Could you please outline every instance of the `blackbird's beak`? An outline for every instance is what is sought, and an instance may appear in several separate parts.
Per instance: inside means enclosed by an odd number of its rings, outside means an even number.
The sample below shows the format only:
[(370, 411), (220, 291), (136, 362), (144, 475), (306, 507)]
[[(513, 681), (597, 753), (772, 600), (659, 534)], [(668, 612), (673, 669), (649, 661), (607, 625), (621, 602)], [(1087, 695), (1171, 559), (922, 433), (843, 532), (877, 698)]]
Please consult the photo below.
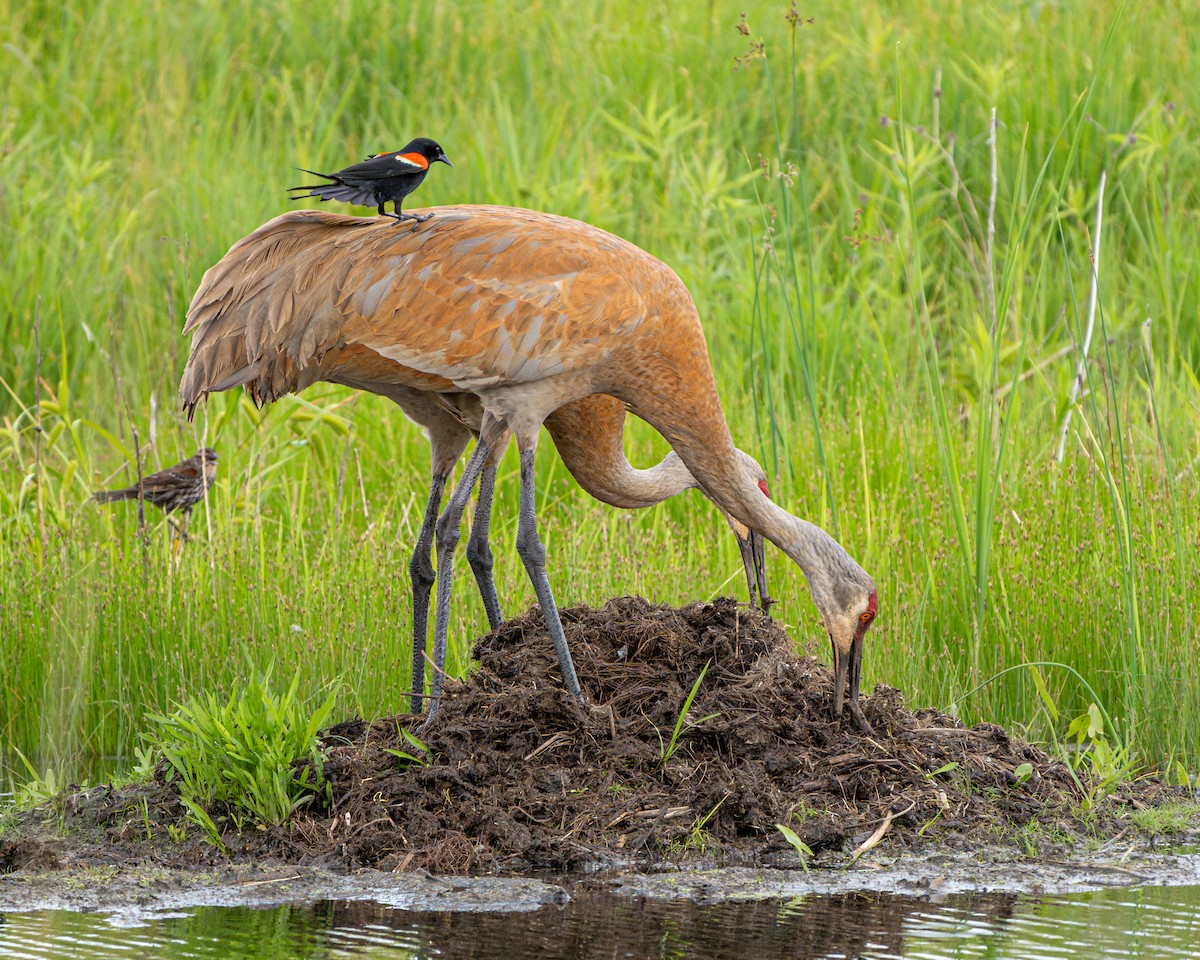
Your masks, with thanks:
[(442, 162), (449, 166), (453, 167), (453, 165), (446, 155), (442, 153), (435, 158), (434, 162)]

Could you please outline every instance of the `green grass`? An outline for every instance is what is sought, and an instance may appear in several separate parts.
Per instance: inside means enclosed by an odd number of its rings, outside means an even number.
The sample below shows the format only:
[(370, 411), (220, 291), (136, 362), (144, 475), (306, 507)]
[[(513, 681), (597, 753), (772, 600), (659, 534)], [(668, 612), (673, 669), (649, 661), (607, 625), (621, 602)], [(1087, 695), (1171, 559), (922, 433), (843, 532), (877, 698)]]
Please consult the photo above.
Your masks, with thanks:
[[(246, 663), (274, 663), (311, 699), (340, 677), (339, 711), (376, 715), (400, 707), (409, 664), (407, 559), (427, 490), (426, 442), (385, 400), (323, 385), (257, 412), (239, 395), (220, 395), (189, 425), (173, 399), (189, 343), (177, 334), (199, 276), (236, 240), (288, 206), (295, 165), (332, 169), (420, 134), (436, 137), (456, 164), (433, 172), (415, 199), (422, 203), (488, 202), (530, 206), (588, 220), (642, 245), (678, 270), (699, 304), (733, 434), (767, 465), (778, 501), (830, 529), (879, 581), (882, 613), (869, 638), (864, 680), (903, 687), (911, 704), (957, 705), (966, 720), (991, 719), (1053, 740), (1098, 697), (1112, 721), (1107, 734), (1141, 765), (1200, 764), (1196, 439), (1200, 407), (1197, 247), (1200, 172), (1195, 55), (1186, 16), (1166, 5), (966, 3), (816, 5), (793, 27), (785, 4), (350, 3), (321, 12), (296, 3), (0, 3), (0, 464), (0, 768), (22, 772), (15, 748), (44, 767), (84, 770), (99, 757), (130, 756), (149, 712), (242, 685)], [(609, 509), (580, 494), (546, 442), (539, 452), (541, 526), (558, 595), (565, 606), (636, 592), (674, 603), (743, 590), (734, 541), (698, 493), (635, 515)], [(156, 513), (143, 543), (131, 504), (104, 510), (86, 501), (99, 484), (131, 482), (134, 429), (155, 469), (212, 443), (222, 472), (179, 557)], [(1099, 173), (1108, 172), (1096, 333), (1062, 465), (1052, 463), (1086, 315)], [(525, 609), (533, 595), (514, 551), (517, 462), (502, 467), (495, 530), (498, 584), (507, 614)], [(769, 562), (776, 614), (817, 651), (827, 649), (799, 571), (777, 552)], [(462, 673), (486, 618), (464, 575), (451, 625), (450, 671)], [(647, 427), (634, 427), (627, 445), (634, 463), (652, 463), (665, 448)], [(993, 193), (990, 115), (997, 108), (993, 240), (987, 226)], [(985, 684), (1006, 667), (1045, 660), (1076, 670), (1015, 670)]]
[[(147, 715), (154, 728), (145, 735), (149, 748), (142, 758), (150, 769), (158, 757), (165, 757), (170, 775), (178, 784), (181, 801), (211, 837), (219, 837), (210, 813), (217, 803), (227, 810), (239, 832), (247, 822), (257, 825), (276, 825), (286, 822), (298, 808), (328, 793), (324, 772), (326, 753), (316, 735), (330, 723), (334, 697), (330, 694), (316, 711), (307, 711), (298, 700), (299, 676), (294, 675), (285, 694), (274, 689), (269, 668), (266, 674), (256, 674), (222, 703), (214, 694), (178, 705), (169, 716)], [(304, 761), (300, 770), (294, 769), (298, 760)]]

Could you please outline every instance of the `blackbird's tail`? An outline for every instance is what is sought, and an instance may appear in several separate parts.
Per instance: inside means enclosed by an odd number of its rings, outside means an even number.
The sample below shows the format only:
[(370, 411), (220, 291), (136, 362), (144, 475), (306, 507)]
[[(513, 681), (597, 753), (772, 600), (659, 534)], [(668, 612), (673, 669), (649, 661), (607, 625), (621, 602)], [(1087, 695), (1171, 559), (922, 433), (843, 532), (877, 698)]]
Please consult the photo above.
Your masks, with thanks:
[(316, 170), (307, 170), (303, 167), (295, 167), (302, 173), (310, 173), (314, 176), (324, 176), (325, 179), (331, 181), (326, 184), (321, 184), (303, 185), (296, 187), (288, 187), (289, 191), (305, 190), (308, 193), (301, 193), (299, 197), (293, 197), (289, 199), (297, 200), (307, 197), (317, 197), (321, 194), (311, 192), (321, 190), (325, 187), (336, 187), (338, 183), (336, 176), (326, 173), (317, 173)]
[(304, 185), (287, 188), (294, 194), (289, 199), (298, 200), (316, 196), (322, 200), (335, 200), (363, 206), (376, 206), (379, 202), (373, 189), (369, 189), (360, 185), (349, 183), (337, 177), (301, 168), (296, 168), (303, 172), (328, 179), (331, 183), (314, 185)]

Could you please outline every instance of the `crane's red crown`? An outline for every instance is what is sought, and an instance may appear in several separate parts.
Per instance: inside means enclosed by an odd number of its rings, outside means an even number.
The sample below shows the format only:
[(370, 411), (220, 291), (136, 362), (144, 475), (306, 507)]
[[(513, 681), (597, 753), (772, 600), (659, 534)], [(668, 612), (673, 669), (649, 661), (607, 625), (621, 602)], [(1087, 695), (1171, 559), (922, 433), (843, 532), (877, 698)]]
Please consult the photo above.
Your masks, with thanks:
[(877, 593), (873, 591), (869, 594), (867, 606), (863, 613), (860, 616), (860, 633), (865, 631), (866, 627), (873, 621), (877, 611)]

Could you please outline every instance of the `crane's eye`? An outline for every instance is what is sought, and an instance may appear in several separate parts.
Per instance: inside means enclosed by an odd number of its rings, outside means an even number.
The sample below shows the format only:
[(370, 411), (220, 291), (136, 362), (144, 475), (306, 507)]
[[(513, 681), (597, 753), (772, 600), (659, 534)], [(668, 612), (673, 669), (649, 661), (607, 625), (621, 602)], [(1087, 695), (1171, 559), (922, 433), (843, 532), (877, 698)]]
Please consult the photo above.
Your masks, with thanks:
[(860, 616), (860, 621), (865, 624), (871, 622), (874, 617), (874, 613), (869, 610), (863, 612)]

